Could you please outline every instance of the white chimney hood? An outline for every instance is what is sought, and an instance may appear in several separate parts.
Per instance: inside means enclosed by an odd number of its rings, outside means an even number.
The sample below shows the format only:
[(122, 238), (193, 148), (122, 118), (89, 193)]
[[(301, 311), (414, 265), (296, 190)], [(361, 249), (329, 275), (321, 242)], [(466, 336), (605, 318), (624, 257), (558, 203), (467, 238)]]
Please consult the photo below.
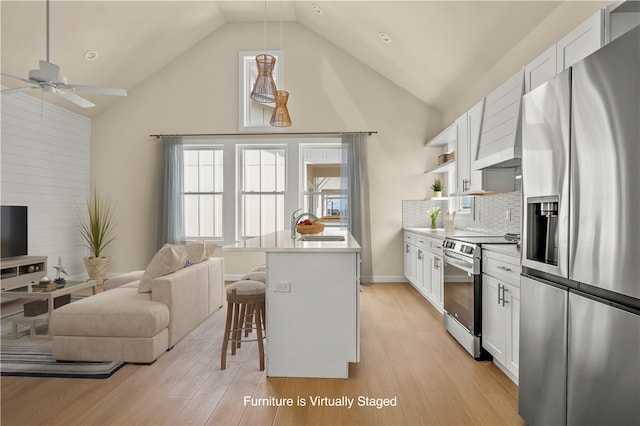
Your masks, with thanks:
[(500, 168), (513, 168), (520, 165), (522, 149), (521, 138), (521, 111), (522, 97), (524, 93), (524, 68), (489, 94), (486, 98), (479, 145), (476, 157), (473, 161), (473, 167), (477, 169)]

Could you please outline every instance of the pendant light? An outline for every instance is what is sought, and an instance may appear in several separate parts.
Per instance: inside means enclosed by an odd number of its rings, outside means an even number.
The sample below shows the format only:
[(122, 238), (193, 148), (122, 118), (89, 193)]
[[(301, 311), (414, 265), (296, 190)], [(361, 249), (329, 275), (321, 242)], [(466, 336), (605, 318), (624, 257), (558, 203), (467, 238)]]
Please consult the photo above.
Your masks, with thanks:
[[(275, 94), (277, 90), (273, 77), (273, 71), (275, 67), (276, 59), (274, 56), (265, 53), (256, 56), (256, 63), (258, 74), (251, 93), (250, 98), (255, 101), (261, 103), (273, 103), (275, 100)], [(266, 52), (267, 26), (267, 0), (265, 0), (264, 6), (264, 49)]]
[[(275, 127), (289, 127), (292, 123), (287, 107), (287, 103), (289, 95), (287, 91), (277, 89), (275, 99), (276, 105), (269, 123)], [(283, 24), (282, 1), (281, 0), (280, 5), (280, 49), (283, 50), (283, 42), (282, 44), (283, 36)]]

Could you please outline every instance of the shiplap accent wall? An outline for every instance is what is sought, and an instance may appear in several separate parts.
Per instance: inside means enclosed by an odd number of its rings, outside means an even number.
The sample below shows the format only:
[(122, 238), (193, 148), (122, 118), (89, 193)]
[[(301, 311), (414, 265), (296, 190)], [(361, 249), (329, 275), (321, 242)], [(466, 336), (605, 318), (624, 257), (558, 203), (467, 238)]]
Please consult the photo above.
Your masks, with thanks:
[(89, 118), (76, 114), (37, 98), (23, 94), (1, 95), (0, 188), (0, 202), (4, 205), (28, 205), (28, 255), (48, 256), (48, 276), (54, 280), (56, 272), (54, 268), (60, 255), (70, 278), (87, 277), (82, 258), (88, 254), (77, 226), (77, 216), (84, 213), (87, 198), (90, 193), (90, 148), (91, 122)]

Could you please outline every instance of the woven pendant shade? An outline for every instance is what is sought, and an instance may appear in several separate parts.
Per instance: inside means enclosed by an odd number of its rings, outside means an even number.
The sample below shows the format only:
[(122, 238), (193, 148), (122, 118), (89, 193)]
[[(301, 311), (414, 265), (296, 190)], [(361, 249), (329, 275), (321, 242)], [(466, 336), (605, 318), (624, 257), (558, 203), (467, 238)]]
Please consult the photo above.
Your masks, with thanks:
[(289, 95), (288, 91), (282, 91), (278, 90), (276, 93), (276, 99), (275, 97), (276, 106), (272, 115), (270, 122), (271, 125), (277, 127), (288, 127), (292, 125), (289, 113), (287, 107), (287, 103)]
[(256, 80), (251, 93), (250, 98), (255, 101), (261, 103), (273, 103), (275, 99), (276, 86), (273, 77), (272, 73), (275, 67), (276, 59), (274, 56), (266, 54), (260, 54), (256, 56), (256, 62), (258, 73)]

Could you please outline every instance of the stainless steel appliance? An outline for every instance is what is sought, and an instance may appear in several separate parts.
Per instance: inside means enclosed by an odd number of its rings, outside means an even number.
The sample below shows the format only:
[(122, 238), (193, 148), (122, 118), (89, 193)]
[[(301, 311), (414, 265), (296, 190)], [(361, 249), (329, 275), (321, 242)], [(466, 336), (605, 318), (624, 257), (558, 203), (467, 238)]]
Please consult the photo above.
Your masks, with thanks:
[(523, 97), (523, 147), (522, 184), (524, 208), (523, 229), (523, 276), (521, 282), (519, 413), (529, 425), (577, 424), (581, 425), (640, 424), (640, 228), (637, 223), (640, 200), (640, 31), (639, 26)]
[(472, 235), (461, 236), (446, 238), (443, 244), (444, 266), (444, 314), (443, 318), (445, 329), (476, 359), (487, 359), (491, 356), (481, 346), (482, 326), (482, 271), (481, 244), (517, 244), (516, 240), (502, 236)]

